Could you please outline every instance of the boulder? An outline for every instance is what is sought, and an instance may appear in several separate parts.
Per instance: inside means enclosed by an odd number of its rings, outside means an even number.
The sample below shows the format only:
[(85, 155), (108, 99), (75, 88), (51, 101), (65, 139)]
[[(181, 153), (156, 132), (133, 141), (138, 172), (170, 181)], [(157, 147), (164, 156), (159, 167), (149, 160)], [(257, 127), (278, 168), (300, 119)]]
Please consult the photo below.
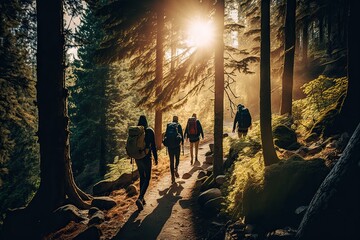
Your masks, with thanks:
[(99, 240), (102, 234), (101, 229), (99, 229), (96, 225), (92, 225), (76, 236), (75, 237), (73, 240)]
[(204, 206), (206, 202), (210, 201), (209, 200), (217, 198), (222, 196), (220, 189), (216, 188), (211, 188), (201, 193), (198, 197), (198, 204), (199, 202), (200, 206)]
[(103, 210), (108, 210), (117, 205), (116, 204), (116, 203), (112, 198), (108, 197), (94, 197), (91, 203), (91, 206), (96, 207)]

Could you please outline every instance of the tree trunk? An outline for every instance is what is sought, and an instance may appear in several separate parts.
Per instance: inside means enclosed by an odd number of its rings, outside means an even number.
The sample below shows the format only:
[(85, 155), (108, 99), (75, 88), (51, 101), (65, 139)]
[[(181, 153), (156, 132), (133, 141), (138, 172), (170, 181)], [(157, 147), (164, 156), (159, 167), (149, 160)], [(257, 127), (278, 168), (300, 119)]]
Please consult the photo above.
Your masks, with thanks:
[[(160, 0), (159, 3), (157, 15), (157, 31), (156, 54), (156, 95), (159, 95), (162, 91), (161, 82), (162, 84), (163, 76), (163, 70), (164, 48), (163, 44), (164, 18), (164, 10), (162, 6), (162, 1)], [(161, 149), (162, 145), (162, 111), (159, 107), (155, 111), (155, 137), (157, 148), (157, 149)]]
[(215, 16), (216, 30), (215, 63), (215, 91), (214, 114), (214, 173), (214, 177), (215, 177), (223, 173), (223, 123), (224, 101), (224, 44), (223, 40), (224, 24), (224, 0), (218, 0), (216, 4)]
[(360, 38), (357, 32), (358, 24), (358, 17), (354, 13), (353, 1), (350, 1), (350, 16), (348, 22), (348, 38), (347, 36), (348, 44), (348, 83), (347, 94), (342, 107), (340, 114), (342, 129), (347, 132), (352, 133), (357, 125), (360, 121), (360, 111), (354, 110), (354, 106), (356, 106), (360, 101), (360, 80), (360, 69), (358, 66), (358, 60), (359, 46)]
[(292, 102), (293, 80), (294, 63), (295, 45), (295, 22), (296, 4), (296, 0), (289, 0), (286, 4), (285, 32), (284, 60), (284, 65), (282, 79), (282, 90), (281, 109), (280, 111), (281, 115), (286, 114), (292, 115)]
[(308, 35), (309, 21), (307, 17), (305, 17), (303, 21), (303, 35), (302, 52), (302, 62), (304, 66), (304, 70), (305, 72), (308, 66), (308, 44), (309, 42)]
[(359, 213), (360, 191), (360, 123), (339, 160), (320, 186), (312, 200), (299, 227), (296, 237), (297, 240), (312, 240), (325, 239), (329, 240), (336, 239), (355, 239), (358, 235), (358, 227), (360, 223)]
[(261, 136), (263, 152), (264, 161), (265, 167), (275, 163), (279, 161), (279, 160), (276, 154), (273, 141), (271, 111), (271, 95), (270, 72), (270, 0), (261, 0), (261, 42), (260, 65), (260, 122)]

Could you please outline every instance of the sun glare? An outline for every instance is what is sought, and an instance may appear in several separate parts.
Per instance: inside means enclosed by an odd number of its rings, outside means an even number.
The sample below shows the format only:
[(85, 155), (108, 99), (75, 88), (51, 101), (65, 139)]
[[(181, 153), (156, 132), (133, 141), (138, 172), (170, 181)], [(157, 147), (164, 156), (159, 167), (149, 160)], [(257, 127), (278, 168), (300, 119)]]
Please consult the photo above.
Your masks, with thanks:
[(190, 25), (188, 29), (188, 37), (187, 42), (188, 46), (200, 48), (209, 47), (211, 46), (214, 40), (214, 28), (211, 22), (207, 22), (199, 20), (195, 20), (190, 23)]

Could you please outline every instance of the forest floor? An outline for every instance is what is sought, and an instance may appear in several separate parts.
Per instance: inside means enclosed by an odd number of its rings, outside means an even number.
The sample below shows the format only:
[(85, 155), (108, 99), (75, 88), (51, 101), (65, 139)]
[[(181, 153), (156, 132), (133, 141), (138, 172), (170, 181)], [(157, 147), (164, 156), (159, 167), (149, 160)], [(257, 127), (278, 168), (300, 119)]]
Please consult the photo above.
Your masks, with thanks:
[[(99, 227), (102, 232), (101, 240), (105, 240), (112, 239), (116, 240), (157, 239), (159, 240), (164, 239), (188, 240), (197, 239), (223, 239), (219, 230), (222, 226), (216, 223), (216, 218), (208, 217), (201, 209), (197, 202), (197, 198), (200, 192), (200, 183), (197, 182), (198, 170), (205, 169), (210, 165), (205, 164), (205, 153), (209, 151), (209, 143), (212, 143), (212, 139), (208, 139), (200, 143), (198, 156), (200, 164), (191, 166), (190, 161), (189, 143), (185, 141), (185, 154), (181, 153), (179, 168), (179, 173), (180, 177), (176, 179), (176, 183), (171, 185), (171, 179), (168, 156), (159, 157), (159, 166), (153, 166), (151, 183), (145, 195), (146, 204), (143, 210), (139, 212), (135, 203), (137, 196), (131, 197), (127, 197), (124, 189), (114, 191), (109, 195), (118, 203), (115, 207), (105, 212), (105, 222), (101, 223)], [(86, 229), (86, 223), (72, 223), (54, 234), (49, 239), (72, 239), (80, 232)], [(134, 183), (138, 189), (139, 180)]]

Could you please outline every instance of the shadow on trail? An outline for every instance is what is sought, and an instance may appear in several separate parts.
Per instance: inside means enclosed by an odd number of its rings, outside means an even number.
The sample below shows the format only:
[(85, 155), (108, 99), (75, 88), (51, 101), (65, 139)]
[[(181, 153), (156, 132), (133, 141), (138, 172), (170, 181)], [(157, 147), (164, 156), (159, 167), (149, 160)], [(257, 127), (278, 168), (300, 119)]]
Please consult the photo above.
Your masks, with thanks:
[[(173, 206), (175, 205), (178, 200), (182, 198), (180, 194), (183, 189), (182, 182), (172, 185), (171, 186), (159, 192), (161, 198), (157, 199), (158, 204), (150, 214), (146, 216), (143, 220), (139, 219), (136, 220), (140, 212), (137, 210), (132, 214), (127, 222), (123, 226), (113, 240), (121, 240), (152, 239), (157, 239), (157, 238), (165, 224), (171, 215)], [(147, 207), (145, 204), (145, 208)]]

